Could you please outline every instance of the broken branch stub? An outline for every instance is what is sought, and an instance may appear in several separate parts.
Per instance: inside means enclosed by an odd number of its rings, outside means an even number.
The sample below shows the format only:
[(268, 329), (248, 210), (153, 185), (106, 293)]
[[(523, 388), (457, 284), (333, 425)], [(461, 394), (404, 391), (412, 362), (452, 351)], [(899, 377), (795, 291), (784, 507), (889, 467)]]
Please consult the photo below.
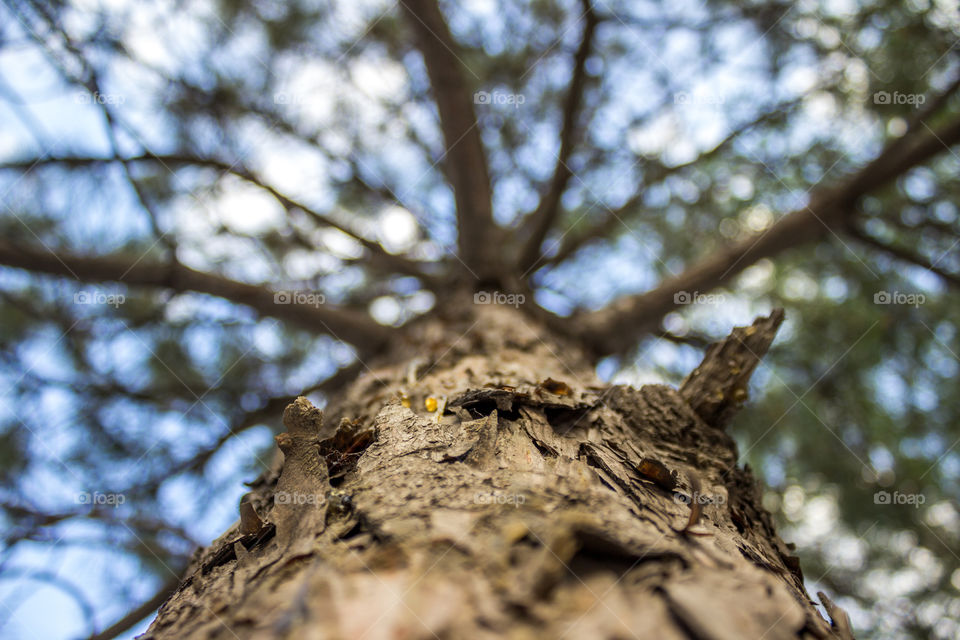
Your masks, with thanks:
[(746, 400), (749, 380), (758, 363), (768, 350), (784, 317), (783, 308), (773, 309), (769, 316), (757, 318), (752, 325), (745, 327), (735, 327), (727, 338), (709, 346), (702, 362), (686, 378), (680, 388), (680, 393), (701, 419), (715, 428), (724, 429), (729, 421)]

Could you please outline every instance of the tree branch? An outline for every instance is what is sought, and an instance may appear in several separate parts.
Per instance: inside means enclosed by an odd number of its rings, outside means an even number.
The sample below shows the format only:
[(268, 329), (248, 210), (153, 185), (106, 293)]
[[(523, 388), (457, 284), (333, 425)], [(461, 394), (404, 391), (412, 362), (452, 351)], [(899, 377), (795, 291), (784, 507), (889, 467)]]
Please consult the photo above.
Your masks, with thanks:
[(541, 256), (541, 246), (545, 237), (556, 221), (560, 210), (560, 199), (573, 173), (568, 163), (573, 150), (578, 131), (577, 127), (586, 85), (586, 62), (591, 50), (595, 32), (599, 21), (593, 9), (591, 0), (581, 0), (584, 10), (582, 17), (585, 21), (582, 37), (574, 58), (573, 73), (563, 109), (559, 152), (551, 181), (525, 226), (528, 230), (529, 235), (521, 251), (517, 270), (525, 274), (535, 267)]
[(568, 235), (555, 255), (544, 261), (544, 265), (555, 265), (563, 262), (587, 244), (610, 236), (623, 221), (627, 217), (641, 204), (647, 187), (662, 181), (668, 177), (683, 170), (717, 157), (728, 149), (743, 134), (776, 117), (784, 114), (802, 103), (803, 96), (777, 105), (776, 107), (739, 126), (713, 147), (690, 161), (676, 165), (668, 166), (658, 163), (645, 175), (640, 189), (622, 205), (613, 210), (602, 220), (583, 232), (576, 235)]
[[(102, 95), (99, 74), (79, 45), (70, 37), (54, 12), (38, 3), (30, 5), (50, 31), (57, 36), (82, 71), (78, 73), (71, 71), (70, 66), (57, 56), (51, 44), (32, 30), (28, 29), (29, 34), (47, 54), (53, 64), (67, 81), (83, 86), (92, 96)], [(160, 228), (158, 212), (151, 204), (139, 182), (134, 177), (128, 162), (120, 157), (117, 129), (121, 127), (145, 149), (146, 144), (132, 127), (123, 122), (106, 101), (94, 100), (105, 119), (105, 134), (114, 156), (121, 164), (124, 175), (147, 216), (156, 240), (167, 248), (171, 262), (176, 262), (176, 245)]]
[(707, 348), (710, 344), (709, 339), (703, 336), (697, 335), (679, 335), (661, 328), (655, 335), (656, 337), (678, 345), (689, 346), (702, 350)]
[[(343, 156), (331, 152), (321, 141), (325, 129), (314, 129), (291, 123), (282, 112), (254, 100), (244, 100), (239, 96), (233, 96), (237, 107), (240, 111), (259, 117), (272, 129), (292, 137), (316, 151), (333, 164), (345, 162), (351, 166), (352, 176), (337, 181), (338, 185), (352, 184), (364, 188), (368, 195), (374, 196), (386, 203), (400, 207), (411, 212), (422, 226), (423, 216), (416, 205), (399, 197), (396, 186), (377, 186), (362, 176), (357, 155)], [(181, 78), (170, 77), (157, 68), (149, 67), (167, 82), (180, 88), (195, 102), (202, 96), (209, 100), (208, 91)], [(407, 122), (407, 132), (413, 142), (424, 154), (424, 159), (431, 165), (439, 163), (442, 158), (439, 153), (429, 148), (426, 142), (417, 136), (411, 123)], [(387, 103), (382, 105), (389, 110), (389, 117), (401, 121), (406, 117), (398, 105)], [(355, 134), (351, 139), (351, 148), (359, 149), (363, 146)], [(139, 59), (138, 64), (151, 65)]]
[(603, 309), (579, 315), (569, 324), (575, 328), (577, 336), (588, 344), (600, 355), (618, 352), (628, 348), (641, 336), (656, 330), (656, 324), (660, 318), (686, 299), (675, 294), (708, 291), (722, 284), (758, 260), (821, 238), (844, 222), (844, 216), (854, 209), (855, 203), (862, 195), (880, 188), (907, 171), (960, 142), (960, 117), (935, 132), (928, 133), (917, 131), (915, 139), (903, 145), (889, 146), (874, 160), (839, 186), (821, 189), (813, 193), (807, 206), (787, 214), (766, 230), (723, 249), (718, 250), (687, 268), (682, 274), (666, 280), (654, 289), (642, 294), (620, 298)]
[(389, 340), (394, 331), (375, 322), (365, 313), (350, 309), (338, 308), (323, 304), (300, 304), (293, 300), (288, 303), (276, 299), (275, 293), (264, 286), (253, 285), (232, 280), (218, 275), (197, 271), (179, 264), (160, 265), (118, 256), (88, 257), (23, 247), (0, 240), (0, 264), (32, 271), (66, 277), (85, 282), (117, 282), (129, 285), (158, 287), (178, 291), (193, 291), (220, 297), (253, 308), (263, 315), (295, 323), (315, 333), (327, 333), (342, 341), (355, 345), (363, 353), (370, 353)]
[(224, 174), (231, 174), (267, 192), (288, 212), (301, 211), (318, 225), (338, 230), (361, 244), (368, 251), (371, 260), (386, 269), (421, 279), (428, 288), (440, 287), (435, 278), (425, 272), (413, 261), (400, 255), (389, 254), (380, 244), (361, 235), (330, 217), (316, 211), (302, 203), (288, 197), (243, 167), (216, 159), (185, 154), (162, 154), (146, 153), (138, 156), (128, 157), (50, 156), (0, 163), (0, 169), (27, 171), (39, 167), (59, 165), (71, 168), (81, 168), (118, 162), (127, 167), (132, 164), (146, 162), (159, 164), (171, 172), (173, 167), (197, 167), (213, 169)]
[(926, 257), (902, 247), (882, 242), (878, 239), (869, 235), (866, 231), (855, 225), (850, 225), (846, 230), (848, 234), (864, 244), (903, 261), (925, 269), (941, 277), (950, 285), (960, 287), (960, 275), (949, 272), (937, 266)]
[(473, 96), (465, 76), (466, 67), (458, 56), (458, 47), (440, 10), (436, 0), (401, 0), (400, 4), (415, 37), (416, 45), (423, 57), (437, 107), (446, 148), (445, 161), (446, 172), (455, 196), (458, 228), (458, 250), (462, 261), (482, 279), (490, 275), (496, 266), (492, 256), (497, 247), (496, 237), (498, 233), (492, 214), (492, 192), (488, 165), (475, 111)]
[[(102, 631), (89, 636), (87, 640), (111, 640), (134, 626), (160, 607), (174, 592), (180, 584), (179, 577), (175, 576), (166, 581), (157, 591), (157, 592), (146, 601), (133, 609), (109, 627)], [(178, 574), (187, 568), (184, 566), (181, 571), (175, 572)]]

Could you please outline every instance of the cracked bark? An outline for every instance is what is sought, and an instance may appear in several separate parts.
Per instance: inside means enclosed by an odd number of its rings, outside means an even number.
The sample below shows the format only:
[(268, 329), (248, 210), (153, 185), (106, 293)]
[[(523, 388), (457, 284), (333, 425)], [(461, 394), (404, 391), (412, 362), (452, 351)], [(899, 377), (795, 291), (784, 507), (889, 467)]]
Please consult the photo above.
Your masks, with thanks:
[[(736, 445), (723, 429), (733, 407), (742, 403), (746, 380), (773, 338), (783, 313), (773, 312), (714, 347), (679, 391), (659, 384), (635, 388), (600, 384), (584, 351), (509, 307), (476, 306), (413, 324), (404, 339), (326, 408), (323, 426), (316, 435), (285, 419), (289, 432), (277, 438), (291, 459), (254, 482), (248, 501), (277, 532), (295, 532), (296, 544), (286, 545), (281, 536), (241, 537), (238, 523), (196, 557), (178, 591), (163, 606), (144, 638), (424, 638), (643, 637), (714, 639), (741, 638), (852, 638), (845, 614), (822, 596), (837, 625), (824, 621), (805, 591), (797, 559), (777, 534), (750, 471), (737, 466)], [(322, 518), (296, 515), (296, 505), (273, 506), (279, 476), (283, 491), (323, 492)], [(320, 417), (299, 399), (292, 413)], [(439, 397), (442, 409), (430, 414), (425, 399)], [(702, 511), (691, 528), (691, 507), (696, 501)], [(305, 460), (303, 448), (289, 446), (295, 436), (313, 456)]]

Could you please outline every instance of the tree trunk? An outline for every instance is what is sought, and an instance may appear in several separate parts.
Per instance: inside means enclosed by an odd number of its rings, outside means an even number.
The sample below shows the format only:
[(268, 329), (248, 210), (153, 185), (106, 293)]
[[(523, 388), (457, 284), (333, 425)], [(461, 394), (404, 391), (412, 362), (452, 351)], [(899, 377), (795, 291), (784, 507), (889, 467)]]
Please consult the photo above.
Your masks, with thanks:
[(738, 468), (735, 444), (722, 429), (733, 409), (744, 401), (747, 379), (771, 341), (783, 314), (777, 311), (715, 345), (679, 391), (658, 384), (636, 388), (600, 385), (588, 355), (509, 306), (474, 305), (414, 323), (393, 349), (328, 406), (326, 419), (301, 398), (284, 412), (287, 433), (277, 437), (285, 462), (255, 481), (242, 520), (196, 557), (178, 591), (162, 606), (144, 638), (560, 638), (851, 638), (846, 616), (822, 597), (834, 624), (823, 620), (805, 591), (797, 560), (777, 534), (749, 469)]

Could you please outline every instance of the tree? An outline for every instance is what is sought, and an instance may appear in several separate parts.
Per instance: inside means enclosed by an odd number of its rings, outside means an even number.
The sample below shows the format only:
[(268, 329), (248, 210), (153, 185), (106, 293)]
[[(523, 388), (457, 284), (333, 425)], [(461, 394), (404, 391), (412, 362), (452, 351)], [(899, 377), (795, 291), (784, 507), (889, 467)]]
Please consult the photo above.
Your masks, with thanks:
[[(856, 383), (888, 372), (874, 323), (835, 322), (827, 305), (802, 306), (810, 280), (861, 287), (873, 299), (848, 315), (865, 318), (890, 296), (920, 303), (917, 279), (898, 280), (888, 256), (956, 286), (956, 144), (960, 139), (956, 100), (955, 17), (893, 4), (821, 16), (777, 2), (737, 8), (715, 1), (692, 21), (589, 1), (505, 7), (495, 21), (427, 0), (410, 0), (383, 11), (292, 4), (282, 10), (228, 2), (196, 21), (206, 34), (179, 60), (160, 55), (119, 26), (151, 15), (32, 2), (9, 3), (11, 42), (26, 40), (99, 116), (105, 134), (82, 153), (40, 143), (38, 152), (2, 163), (12, 192), (0, 258), (12, 280), (4, 289), (4, 354), (23, 372), (10, 387), (18, 399), (35, 398), (38, 412), (13, 411), (4, 474), (20, 488), (5, 499), (11, 549), (91, 517), (164, 578), (146, 602), (99, 635), (110, 638), (137, 623), (173, 592), (151, 631), (159, 637), (254, 631), (277, 636), (335, 618), (347, 635), (368, 624), (367, 611), (389, 593), (405, 603), (371, 627), (475, 635), (519, 629), (616, 635), (649, 623), (651, 633), (725, 637), (733, 633), (849, 637), (842, 612), (825, 599), (834, 627), (815, 614), (792, 551), (782, 542), (726, 427), (782, 317), (777, 311), (715, 346), (679, 389), (601, 384), (595, 372), (655, 344), (674, 343), (682, 357), (711, 340), (676, 311), (712, 307), (730, 285), (767, 314), (775, 292), (751, 293), (748, 278), (780, 264), (788, 312), (802, 312), (808, 340), (790, 345), (808, 382), (851, 370), (837, 365), (859, 344)], [(719, 92), (686, 92), (675, 74), (656, 70), (643, 79), (660, 97), (626, 110), (615, 79), (637, 67), (635, 34), (695, 34), (706, 58), (729, 51), (737, 29), (756, 35), (772, 58), (757, 73), (769, 89), (729, 103)], [(267, 452), (266, 442), (241, 440), (265, 424), (275, 428), (287, 406), (283, 465), (267, 463), (241, 508), (245, 520), (187, 563), (195, 538), (183, 515), (167, 511), (170, 477), (205, 474), (233, 441)], [(862, 408), (841, 393), (822, 399), (816, 418), (856, 461), (831, 471), (866, 493), (887, 487), (891, 464), (853, 428), (828, 429)], [(59, 508), (24, 489), (46, 458), (87, 484), (93, 508)], [(951, 329), (920, 323), (908, 337), (918, 367), (932, 361), (927, 389), (949, 388)], [(83, 435), (84, 448), (39, 437), (47, 451), (33, 457), (23, 429), (59, 402)], [(870, 136), (820, 135), (801, 123), (826, 105), (849, 107), (843, 127), (861, 126)], [(770, 431), (808, 392), (784, 398), (773, 391), (752, 432)], [(326, 74), (354, 87), (312, 110), (304, 86)], [(123, 84), (128, 62), (145, 69), (162, 99), (144, 99)], [(807, 55), (823, 79), (796, 92), (784, 89)], [(940, 508), (943, 539), (928, 525), (923, 547), (950, 552), (956, 538)], [(61, 366), (32, 371), (30, 350), (38, 343), (57, 348)], [(709, 143), (681, 114), (690, 105), (719, 124)], [(895, 439), (929, 433), (912, 400)], [(926, 590), (942, 595), (957, 564), (947, 557)], [(113, 197), (103, 206), (85, 198), (91, 175)], [(130, 97), (163, 107), (164, 123), (150, 121)], [(244, 206), (245, 198), (267, 213), (250, 220), (221, 209)], [(298, 162), (324, 176), (319, 190), (302, 185)], [(902, 489), (916, 496), (929, 469), (913, 469)], [(925, 311), (942, 321), (953, 302), (941, 295)], [(24, 131), (43, 141), (44, 127), (21, 109)], [(814, 434), (792, 441), (815, 466)], [(882, 307), (884, 327), (896, 327), (903, 305)], [(299, 394), (328, 402), (323, 421)], [(260, 136), (274, 145), (250, 156), (243, 148)], [(239, 45), (247, 35), (268, 43), (249, 52)], [(242, 66), (264, 53), (263, 73)], [(70, 224), (85, 204), (88, 228)], [(823, 366), (821, 340), (837, 353)], [(955, 415), (947, 402), (932, 424)], [(917, 634), (940, 624), (917, 618)], [(888, 426), (873, 406), (869, 425)], [(255, 452), (232, 471), (250, 471)], [(77, 289), (69, 280), (107, 287)]]
[[(586, 353), (510, 307), (481, 305), (477, 310), (415, 323), (409, 343), (423, 348), (424, 360), (410, 359), (409, 346), (361, 379), (334, 405), (333, 421), (301, 396), (283, 412), (287, 432), (276, 437), (284, 456), (283, 465), (259, 478), (244, 503), (252, 510), (210, 547), (198, 554), (174, 595), (165, 603), (144, 638), (259, 637), (581, 637), (690, 637), (853, 638), (846, 615), (821, 594), (835, 621), (828, 626), (807, 597), (797, 558), (776, 534), (750, 471), (737, 467), (736, 447), (722, 429), (746, 394), (746, 384), (783, 318), (782, 310), (734, 332), (726, 342), (715, 345), (678, 392), (666, 386), (606, 387), (594, 378)], [(436, 418), (415, 410), (424, 403)]]

